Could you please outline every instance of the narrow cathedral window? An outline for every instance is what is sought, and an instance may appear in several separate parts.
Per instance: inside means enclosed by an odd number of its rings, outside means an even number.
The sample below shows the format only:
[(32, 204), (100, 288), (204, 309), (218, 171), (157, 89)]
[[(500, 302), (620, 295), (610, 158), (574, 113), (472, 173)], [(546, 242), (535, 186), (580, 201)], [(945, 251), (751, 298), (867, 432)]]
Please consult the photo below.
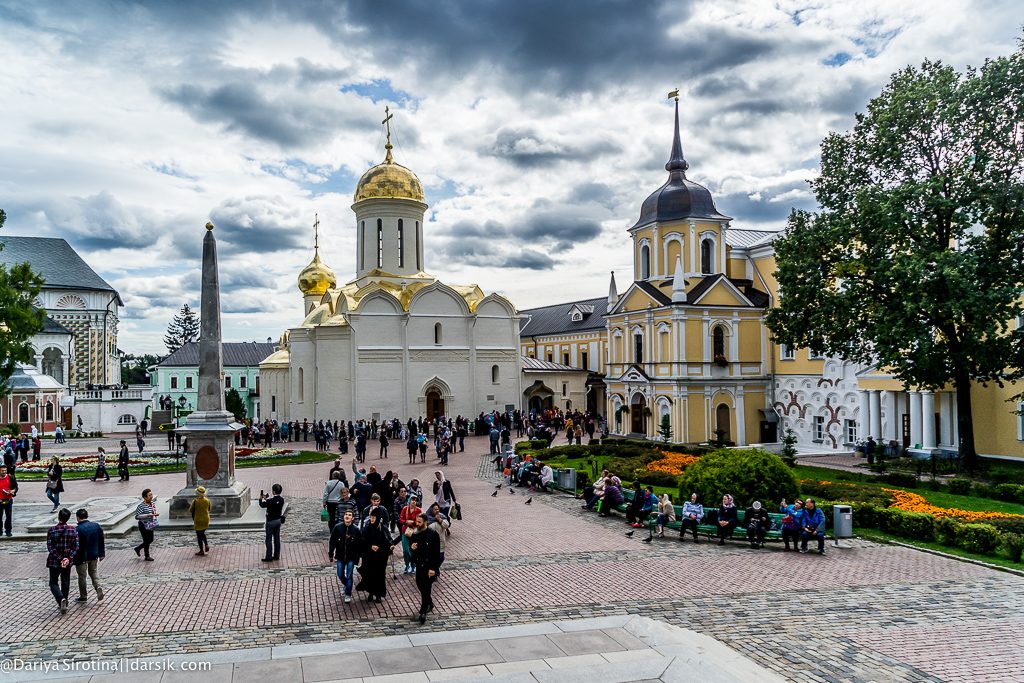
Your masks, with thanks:
[(725, 348), (724, 329), (719, 325), (714, 328), (712, 333), (713, 341), (713, 355), (716, 360), (720, 358), (724, 360), (725, 358)]
[(364, 253), (365, 247), (365, 221), (361, 221), (359, 240), (360, 247), (359, 260), (359, 268), (361, 271), (364, 267), (365, 261)]
[(646, 245), (641, 246), (640, 259), (640, 279), (648, 279), (650, 276), (650, 248)]
[(701, 270), (702, 274), (712, 274), (712, 252), (713, 244), (710, 239), (704, 239), (701, 244)]
[(382, 219), (377, 219), (377, 267), (380, 268), (383, 266), (383, 230)]
[(24, 423), (29, 422), (29, 407), (27, 403), (20, 403), (18, 409), (18, 418), (19, 422)]
[(496, 384), (499, 383), (500, 376), (499, 365), (493, 365), (491, 369), (492, 383)]
[(635, 352), (634, 362), (638, 364), (643, 363), (643, 336), (637, 333), (634, 337), (634, 354)]
[(399, 218), (398, 223), (398, 259), (400, 268), (404, 267), (404, 238), (403, 233), (404, 231), (403, 220)]
[(415, 228), (416, 238), (415, 242), (416, 252), (416, 268), (418, 272), (421, 269), (420, 258), (420, 234), (419, 223), (417, 220), (415, 223)]
[(442, 328), (441, 323), (437, 322), (439, 323), (435, 323), (434, 330), (434, 344), (442, 344)]

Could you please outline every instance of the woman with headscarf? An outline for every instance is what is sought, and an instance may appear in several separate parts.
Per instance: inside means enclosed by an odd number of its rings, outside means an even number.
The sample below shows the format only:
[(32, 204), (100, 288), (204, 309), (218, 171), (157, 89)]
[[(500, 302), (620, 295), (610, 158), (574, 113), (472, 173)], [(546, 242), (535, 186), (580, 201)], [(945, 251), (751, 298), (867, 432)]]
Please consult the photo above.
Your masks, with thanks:
[(659, 538), (664, 538), (664, 526), (668, 523), (675, 520), (675, 510), (670, 497), (666, 492), (661, 498), (658, 504), (658, 509), (657, 516), (655, 521), (657, 534)]
[(362, 531), (362, 560), (359, 570), (361, 578), (355, 590), (368, 592), (367, 600), (381, 603), (386, 594), (386, 566), (392, 550), (390, 534), (383, 523), (379, 509), (372, 508), (369, 513), (369, 519)]
[(621, 480), (616, 476), (612, 476), (607, 482), (601, 497), (599, 512), (600, 516), (607, 517), (610, 509), (613, 509), (624, 502), (624, 498), (621, 487)]
[(416, 518), (422, 511), (418, 504), (418, 498), (410, 494), (407, 505), (402, 510), (399, 517), (399, 521), (402, 534), (401, 539), (403, 550), (403, 555), (405, 563), (404, 574), (415, 574), (415, 567), (413, 563), (412, 552), (409, 539), (416, 530)]
[(209, 552), (209, 546), (205, 531), (210, 527), (210, 519), (211, 502), (206, 496), (206, 489), (202, 486), (198, 486), (195, 491), (195, 497), (189, 507), (189, 513), (193, 520), (197, 540), (199, 547), (199, 551), (194, 554), (197, 556), (203, 556)]
[(440, 508), (442, 513), (447, 517), (451, 517), (450, 511), (453, 506), (457, 504), (457, 500), (450, 482), (445, 477), (443, 471), (436, 471), (433, 486), (434, 500)]
[(722, 498), (722, 503), (718, 510), (717, 523), (719, 540), (718, 545), (724, 545), (724, 539), (731, 537), (733, 530), (738, 525), (738, 516), (736, 507), (732, 495), (726, 494)]

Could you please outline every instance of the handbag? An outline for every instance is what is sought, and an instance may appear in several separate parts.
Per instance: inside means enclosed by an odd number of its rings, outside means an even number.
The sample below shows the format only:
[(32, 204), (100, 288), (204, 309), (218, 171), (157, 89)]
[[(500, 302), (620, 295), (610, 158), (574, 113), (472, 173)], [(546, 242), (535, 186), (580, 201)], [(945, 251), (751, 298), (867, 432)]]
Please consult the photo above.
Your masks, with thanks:
[(320, 517), (321, 521), (325, 522), (329, 521), (329, 514), (327, 508), (322, 508)]
[(463, 520), (463, 516), (461, 510), (461, 505), (457, 502), (452, 506), (451, 515), (451, 519), (456, 520)]
[(156, 529), (159, 525), (159, 520), (156, 518), (150, 518), (152, 519), (143, 520), (143, 527), (147, 530), (152, 530)]
[(57, 480), (52, 479), (48, 479), (46, 486), (47, 490), (54, 490), (56, 489), (58, 484)]

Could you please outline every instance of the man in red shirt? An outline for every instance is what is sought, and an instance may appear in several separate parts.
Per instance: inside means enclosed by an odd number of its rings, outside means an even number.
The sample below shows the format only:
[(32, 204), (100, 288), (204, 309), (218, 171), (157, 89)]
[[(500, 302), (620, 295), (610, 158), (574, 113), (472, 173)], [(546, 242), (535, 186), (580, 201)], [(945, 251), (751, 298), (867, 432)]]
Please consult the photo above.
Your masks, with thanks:
[(3, 531), (7, 537), (12, 536), (12, 520), (13, 500), (17, 493), (18, 487), (13, 466), (7, 466), (5, 474), (0, 479), (0, 520), (3, 526)]

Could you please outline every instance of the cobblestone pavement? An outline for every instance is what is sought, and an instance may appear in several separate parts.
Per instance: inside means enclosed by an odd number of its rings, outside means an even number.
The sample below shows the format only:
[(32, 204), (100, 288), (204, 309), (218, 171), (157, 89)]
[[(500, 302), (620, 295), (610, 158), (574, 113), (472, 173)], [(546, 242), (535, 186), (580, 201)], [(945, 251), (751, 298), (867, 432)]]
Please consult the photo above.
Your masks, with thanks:
[[(419, 604), (413, 578), (401, 574), (400, 557), (384, 604), (341, 603), (334, 567), (327, 560), (325, 527), (319, 520), (319, 498), (329, 464), (247, 469), (239, 472), (255, 491), (281, 480), (292, 505), (283, 534), (282, 562), (263, 565), (261, 532), (212, 532), (212, 555), (195, 558), (192, 533), (158, 531), (152, 564), (140, 561), (130, 549), (136, 538), (112, 539), (100, 568), (107, 595), (103, 603), (76, 604), (61, 618), (46, 587), (43, 549), (39, 543), (20, 542), (0, 544), (0, 590), (5, 597), (6, 619), (0, 657), (41, 658), (176, 654), (398, 634), (434, 629), (459, 629), (626, 613), (640, 614), (705, 632), (790, 679), (805, 681), (1020, 681), (1024, 655), (1009, 636), (1024, 627), (1024, 578), (899, 547), (853, 541), (822, 556), (785, 553), (776, 545), (756, 552), (737, 542), (721, 546), (660, 538), (649, 545), (625, 536), (622, 518), (597, 518), (569, 495), (497, 491), (482, 439), (468, 439), (466, 453), (454, 455), (447, 471), (466, 516), (448, 540), (444, 570), (434, 593), (437, 611), (423, 628), (406, 620)], [(168, 497), (181, 486), (181, 474), (137, 476), (131, 488), (151, 487)], [(411, 465), (393, 457), (388, 461), (406, 479), (432, 480), (433, 463)], [(89, 495), (93, 482), (73, 482), (64, 499), (70, 504)]]

